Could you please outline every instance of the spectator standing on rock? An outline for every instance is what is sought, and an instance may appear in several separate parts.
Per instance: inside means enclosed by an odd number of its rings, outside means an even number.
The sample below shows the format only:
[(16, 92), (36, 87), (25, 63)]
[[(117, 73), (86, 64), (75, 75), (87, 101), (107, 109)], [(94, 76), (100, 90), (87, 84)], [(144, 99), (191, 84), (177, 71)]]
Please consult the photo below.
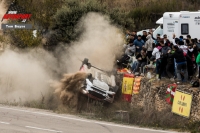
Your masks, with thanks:
[(141, 35), (138, 35), (138, 37), (134, 42), (134, 44), (136, 48), (136, 55), (140, 53), (144, 44), (144, 41), (141, 39)]

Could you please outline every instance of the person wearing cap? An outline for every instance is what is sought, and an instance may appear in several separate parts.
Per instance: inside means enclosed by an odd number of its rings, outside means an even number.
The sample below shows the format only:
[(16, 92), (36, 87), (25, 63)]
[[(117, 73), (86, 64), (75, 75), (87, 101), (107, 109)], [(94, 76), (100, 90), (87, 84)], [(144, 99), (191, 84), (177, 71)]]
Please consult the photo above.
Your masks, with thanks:
[(184, 77), (184, 81), (188, 82), (186, 81), (188, 81), (188, 76), (187, 65), (186, 56), (185, 58), (184, 53), (182, 49), (180, 49), (176, 44), (173, 48), (175, 52), (172, 54), (171, 55), (171, 50), (168, 51), (168, 56), (172, 58), (175, 58), (176, 60), (176, 62), (175, 62), (177, 66), (176, 73), (177, 71), (177, 79), (178, 81), (182, 81), (182, 79), (181, 75), (185, 76)]
[(134, 39), (134, 44), (136, 48), (136, 55), (140, 53), (144, 44), (144, 41), (142, 40), (141, 35), (138, 35), (138, 37), (135, 41)]

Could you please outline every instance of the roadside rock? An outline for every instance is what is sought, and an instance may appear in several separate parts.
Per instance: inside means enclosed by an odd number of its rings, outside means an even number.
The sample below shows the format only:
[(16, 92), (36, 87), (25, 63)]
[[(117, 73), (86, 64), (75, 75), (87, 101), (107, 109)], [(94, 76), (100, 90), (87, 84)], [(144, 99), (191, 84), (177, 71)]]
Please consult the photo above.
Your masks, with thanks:
[[(140, 90), (139, 94), (135, 95), (132, 96), (132, 99), (131, 106), (134, 107), (142, 108), (144, 111), (145, 112), (155, 111), (155, 113), (158, 112), (162, 112), (171, 111), (172, 107), (173, 106), (169, 104), (165, 101), (166, 97), (166, 93), (168, 84), (172, 84), (173, 82), (164, 79), (160, 81), (152, 80), (146, 79), (148, 78), (143, 78), (141, 82)], [(193, 95), (191, 110), (191, 114), (189, 119), (193, 121), (200, 121), (200, 89), (198, 88), (192, 88), (191, 85), (178, 85), (177, 89), (188, 93)], [(170, 113), (172, 112), (167, 112)]]

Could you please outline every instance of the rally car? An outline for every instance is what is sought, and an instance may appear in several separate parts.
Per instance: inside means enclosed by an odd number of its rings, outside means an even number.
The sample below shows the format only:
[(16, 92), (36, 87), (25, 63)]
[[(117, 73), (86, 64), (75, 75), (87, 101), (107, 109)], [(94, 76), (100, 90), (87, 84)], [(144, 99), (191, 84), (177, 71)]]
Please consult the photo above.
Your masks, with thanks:
[[(114, 74), (113, 74), (109, 72), (104, 71), (98, 68), (91, 65), (88, 61), (89, 60), (85, 58), (81, 65), (80, 70), (81, 71), (88, 73), (89, 73), (88, 77), (86, 78), (83, 86), (82, 87), (82, 93), (90, 97), (90, 98), (102, 101), (106, 101), (107, 102), (112, 103), (114, 99), (114, 97), (118, 89), (118, 86), (116, 85), (115, 78)], [(95, 68), (94, 71), (89, 71), (92, 69), (90, 68)]]

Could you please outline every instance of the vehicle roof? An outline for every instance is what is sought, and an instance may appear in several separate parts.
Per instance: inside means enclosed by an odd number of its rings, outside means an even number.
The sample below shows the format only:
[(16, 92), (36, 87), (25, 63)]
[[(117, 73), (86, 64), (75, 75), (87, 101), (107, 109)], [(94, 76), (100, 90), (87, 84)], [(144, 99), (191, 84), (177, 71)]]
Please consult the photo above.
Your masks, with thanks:
[(160, 18), (160, 19), (156, 21), (156, 24), (163, 24), (163, 17)]
[[(193, 11), (193, 12), (190, 12), (190, 11), (180, 11), (180, 12), (166, 12), (163, 14), (163, 18), (172, 18), (173, 17), (173, 18), (180, 18), (180, 15), (192, 15), (192, 14), (199, 14), (200, 15), (200, 11), (197, 11), (195, 12)], [(170, 16), (170, 15), (172, 15)], [(171, 17), (171, 16), (173, 16)]]

